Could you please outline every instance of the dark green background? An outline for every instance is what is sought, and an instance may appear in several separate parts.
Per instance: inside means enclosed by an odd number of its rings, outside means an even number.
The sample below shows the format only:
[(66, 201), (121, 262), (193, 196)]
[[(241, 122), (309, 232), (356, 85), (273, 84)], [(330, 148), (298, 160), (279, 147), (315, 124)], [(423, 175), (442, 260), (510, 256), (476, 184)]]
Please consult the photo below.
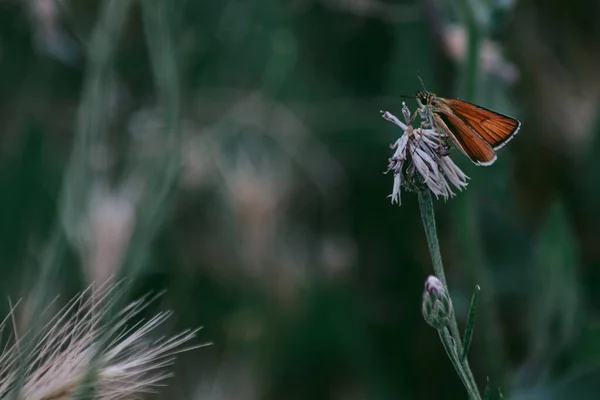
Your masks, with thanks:
[[(600, 93), (599, 8), (594, 0), (493, 2), (282, 0), (156, 1), (155, 25), (147, 20), (138, 1), (123, 9), (123, 29), (110, 30), (116, 17), (101, 18), (106, 1), (55, 1), (56, 17), (33, 12), (36, 2), (0, 1), (0, 296), (44, 302), (60, 294), (63, 301), (90, 284), (91, 264), (82, 245), (86, 232), (77, 222), (97, 203), (87, 203), (98, 187), (127, 188), (133, 175), (147, 183), (137, 204), (134, 234), (125, 258), (111, 272), (130, 281), (130, 298), (166, 288), (160, 307), (175, 311), (166, 333), (203, 325), (197, 343), (212, 341), (214, 345), (181, 355), (175, 368), (176, 376), (157, 398), (206, 399), (431, 399), (467, 398), (434, 330), (419, 315), (423, 283), (432, 270), (414, 193), (403, 193), (401, 208), (390, 204), (392, 176), (382, 174), (400, 131), (380, 117), (380, 110), (401, 114), (401, 97), (421, 90), (417, 70), (430, 90), (441, 96), (465, 98), (521, 119), (523, 127), (492, 167), (477, 168), (456, 151), (455, 160), (471, 178), (468, 190), (447, 201), (436, 201), (438, 230), (456, 314), (463, 325), (474, 284), (482, 288), (470, 361), (482, 391), (487, 379), (511, 399), (600, 399), (600, 294), (600, 169), (596, 117)], [(502, 80), (476, 59), (490, 39), (502, 46), (504, 61), (491, 62), (493, 68), (510, 62), (519, 74), (513, 82)], [(165, 114), (166, 125), (178, 121), (182, 131), (173, 148), (163, 142), (164, 131), (145, 124), (132, 135), (132, 117), (144, 123)], [(452, 58), (443, 38), (450, 23), (464, 27), (467, 33), (463, 60)], [(91, 160), (99, 145), (105, 149), (98, 157), (110, 163), (99, 173)], [(103, 46), (114, 51), (114, 62), (101, 66)]]

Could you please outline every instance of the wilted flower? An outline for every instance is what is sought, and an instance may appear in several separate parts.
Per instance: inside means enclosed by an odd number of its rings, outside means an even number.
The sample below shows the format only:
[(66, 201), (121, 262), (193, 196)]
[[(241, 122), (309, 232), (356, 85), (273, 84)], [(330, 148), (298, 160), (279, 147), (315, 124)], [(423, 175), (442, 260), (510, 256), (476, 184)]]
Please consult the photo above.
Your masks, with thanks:
[(383, 112), (383, 118), (397, 125), (403, 130), (403, 135), (390, 147), (396, 151), (389, 160), (388, 170), (385, 172), (393, 171), (394, 175), (393, 191), (391, 195), (393, 203), (400, 203), (400, 191), (402, 186), (410, 191), (429, 190), (437, 197), (442, 197), (446, 199), (455, 195), (451, 188), (450, 184), (460, 190), (466, 187), (468, 178), (452, 160), (448, 155), (449, 147), (446, 143), (447, 137), (445, 133), (422, 127), (416, 129), (412, 128), (411, 112), (403, 102), (403, 115), (406, 122), (402, 122), (390, 112)]
[(448, 325), (449, 322), (453, 315), (453, 309), (451, 300), (447, 291), (442, 282), (434, 276), (429, 276), (426, 281), (423, 294), (422, 309), (423, 316), (426, 322), (435, 329), (441, 329)]

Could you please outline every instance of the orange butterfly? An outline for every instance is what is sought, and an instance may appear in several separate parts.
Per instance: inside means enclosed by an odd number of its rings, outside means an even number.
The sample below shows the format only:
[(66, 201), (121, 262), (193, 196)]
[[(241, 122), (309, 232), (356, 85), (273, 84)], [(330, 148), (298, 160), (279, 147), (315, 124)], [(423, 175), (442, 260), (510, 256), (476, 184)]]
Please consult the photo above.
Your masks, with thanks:
[(452, 140), (455, 145), (477, 165), (490, 166), (496, 159), (496, 151), (502, 147), (516, 135), (520, 128), (521, 124), (518, 120), (462, 100), (438, 97), (432, 93), (425, 90), (417, 93), (416, 97), (421, 113), (432, 127), (441, 133), (447, 134)]

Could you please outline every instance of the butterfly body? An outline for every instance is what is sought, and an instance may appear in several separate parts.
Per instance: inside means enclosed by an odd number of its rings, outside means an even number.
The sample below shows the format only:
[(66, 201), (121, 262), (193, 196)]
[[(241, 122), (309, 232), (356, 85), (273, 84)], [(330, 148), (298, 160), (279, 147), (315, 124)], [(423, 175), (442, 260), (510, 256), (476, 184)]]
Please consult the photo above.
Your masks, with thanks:
[(486, 166), (491, 165), (496, 159), (496, 151), (502, 147), (516, 135), (520, 128), (520, 122), (513, 118), (459, 99), (438, 97), (433, 93), (427, 91), (417, 92), (416, 98), (422, 115), (433, 129), (448, 136), (456, 146), (476, 164)]

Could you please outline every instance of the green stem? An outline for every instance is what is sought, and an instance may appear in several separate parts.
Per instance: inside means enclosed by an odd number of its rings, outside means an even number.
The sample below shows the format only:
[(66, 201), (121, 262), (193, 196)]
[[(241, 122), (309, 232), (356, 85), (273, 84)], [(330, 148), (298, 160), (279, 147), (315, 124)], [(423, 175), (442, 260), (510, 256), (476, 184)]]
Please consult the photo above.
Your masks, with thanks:
[[(108, 128), (107, 121), (109, 111), (107, 107), (110, 90), (111, 75), (118, 45), (132, 1), (128, 0), (107, 0), (102, 3), (101, 13), (92, 35), (89, 50), (89, 66), (84, 86), (81, 103), (77, 118), (77, 134), (67, 169), (61, 201), (61, 212), (66, 234), (73, 243), (77, 241), (79, 221), (87, 206), (90, 192), (90, 183), (97, 179), (95, 172), (90, 166), (89, 159), (93, 156), (97, 144), (105, 135)], [(98, 366), (98, 361), (103, 343), (99, 345), (91, 355), (85, 374), (69, 399), (83, 399), (95, 397)], [(109, 338), (98, 337), (100, 344)]]
[(466, 78), (465, 91), (465, 100), (473, 102), (477, 98), (477, 88), (479, 64), (479, 52), (480, 38), (478, 29), (472, 20), (468, 25), (468, 48), (466, 68), (465, 74)]
[(471, 5), (468, 0), (461, 0), (460, 4), (467, 29), (467, 57), (464, 74), (465, 80), (465, 86), (463, 95), (466, 101), (474, 102), (477, 94), (476, 90), (478, 82), (479, 60), (479, 54), (481, 23), (477, 19)]
[[(448, 287), (443, 266), (436, 228), (434, 208), (431, 193), (427, 190), (418, 191), (418, 199), (422, 220), (426, 235), (430, 254), (433, 264), (434, 273), (448, 290)], [(473, 389), (476, 394), (476, 399), (481, 399), (475, 380), (467, 360), (461, 362), (457, 353), (452, 354), (451, 359), (457, 371), (462, 380), (462, 373), (466, 374), (469, 384), (465, 386), (469, 392)], [(455, 348), (462, 349), (463, 347), (457, 321), (454, 314), (449, 323), (450, 332)], [(453, 357), (456, 354), (456, 364)]]
[(465, 367), (464, 363), (461, 362), (458, 355), (458, 351), (455, 341), (446, 327), (437, 331), (446, 352), (469, 395), (469, 399), (481, 400), (476, 383), (472, 381)]
[(445, 275), (437, 236), (434, 211), (433, 204), (430, 192), (426, 190), (418, 192), (419, 207), (421, 212), (421, 216), (427, 239), (429, 250), (431, 256), (435, 275), (440, 279), (445, 287), (448, 287)]
[(81, 216), (87, 211), (90, 189), (90, 182), (94, 181), (95, 173), (90, 161), (96, 154), (98, 142), (102, 141), (107, 130), (108, 112), (107, 106), (110, 95), (110, 85), (114, 59), (121, 34), (124, 27), (125, 20), (131, 1), (127, 0), (110, 0), (103, 2), (101, 13), (93, 32), (88, 53), (89, 58), (80, 107), (77, 115), (76, 134), (67, 167), (60, 202), (60, 209), (62, 222), (65, 227), (65, 232), (70, 241), (75, 242), (79, 241), (79, 229)]
[(145, 32), (158, 101), (161, 107), (163, 123), (160, 139), (161, 154), (143, 166), (138, 160), (132, 161), (131, 174), (144, 183), (144, 195), (136, 210), (136, 223), (130, 241), (128, 250), (119, 273), (119, 278), (126, 279), (127, 292), (133, 281), (141, 272), (144, 264), (147, 260), (151, 244), (165, 219), (179, 176), (181, 160), (180, 127), (180, 86), (178, 72), (176, 46), (173, 39), (171, 19), (174, 11), (172, 2), (168, 0), (142, 0), (142, 7)]

